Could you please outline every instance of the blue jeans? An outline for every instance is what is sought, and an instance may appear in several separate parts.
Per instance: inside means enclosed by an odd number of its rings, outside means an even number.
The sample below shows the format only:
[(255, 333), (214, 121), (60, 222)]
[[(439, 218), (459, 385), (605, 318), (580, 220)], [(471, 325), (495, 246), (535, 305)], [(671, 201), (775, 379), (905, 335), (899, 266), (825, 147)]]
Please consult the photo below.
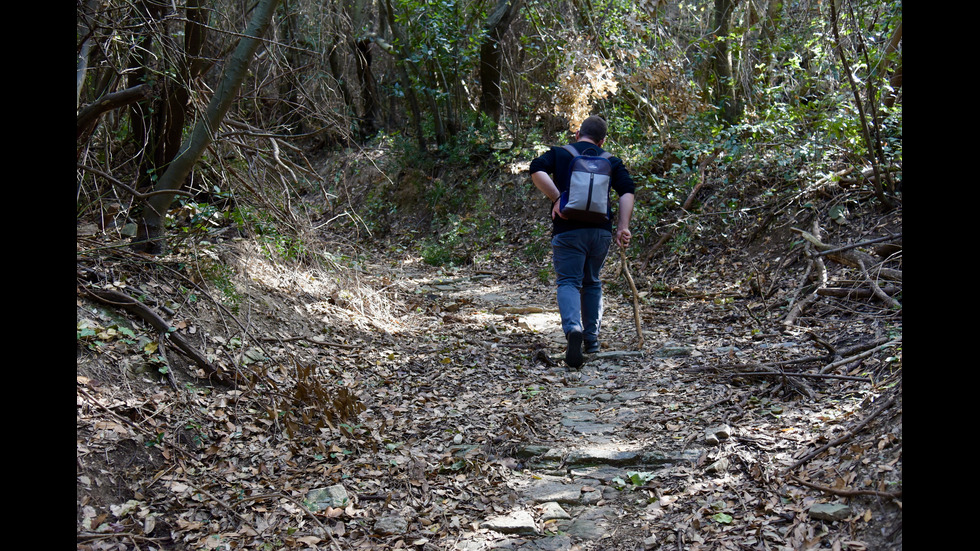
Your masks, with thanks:
[(609, 249), (612, 237), (609, 230), (596, 228), (584, 228), (559, 233), (552, 238), (553, 259), (557, 282), (557, 300), (561, 318), (562, 328), (566, 336), (571, 332), (576, 331), (582, 332), (585, 342), (597, 342), (603, 312), (602, 293), (602, 283), (600, 279), (600, 272)]

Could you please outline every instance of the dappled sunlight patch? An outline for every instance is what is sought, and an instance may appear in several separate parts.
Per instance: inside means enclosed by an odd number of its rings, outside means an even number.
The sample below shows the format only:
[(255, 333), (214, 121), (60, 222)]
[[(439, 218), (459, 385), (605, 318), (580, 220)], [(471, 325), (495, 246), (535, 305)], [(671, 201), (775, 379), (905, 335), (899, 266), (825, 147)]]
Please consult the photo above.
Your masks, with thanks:
[(261, 254), (256, 253), (242, 255), (241, 265), (250, 281), (266, 288), (289, 296), (304, 303), (296, 307), (301, 313), (320, 318), (328, 327), (337, 324), (352, 325), (362, 330), (378, 329), (387, 332), (396, 332), (404, 329), (410, 325), (411, 320), (398, 314), (399, 309), (390, 294), (378, 289), (383, 287), (382, 283), (372, 282), (370, 277), (360, 274), (356, 268), (346, 268), (334, 262), (333, 270), (276, 262)]
[(530, 161), (524, 161), (520, 162), (509, 163), (505, 168), (505, 171), (511, 174), (520, 175), (526, 174), (530, 166)]

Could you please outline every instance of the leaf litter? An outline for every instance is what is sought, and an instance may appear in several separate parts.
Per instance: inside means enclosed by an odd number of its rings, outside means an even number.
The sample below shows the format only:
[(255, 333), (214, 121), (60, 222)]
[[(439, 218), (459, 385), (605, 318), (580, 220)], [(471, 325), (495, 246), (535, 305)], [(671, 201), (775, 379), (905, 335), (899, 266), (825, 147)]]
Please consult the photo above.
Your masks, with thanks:
[[(642, 356), (629, 356), (637, 341), (628, 287), (617, 279), (614, 259), (607, 268), (606, 354), (582, 372), (565, 371), (551, 286), (506, 262), (439, 271), (408, 257), (328, 270), (275, 265), (237, 241), (217, 245), (239, 261), (235, 283), (242, 298), (230, 309), (214, 289), (134, 268), (140, 260), (115, 259), (111, 281), (86, 276), (85, 285), (107, 285), (149, 298), (172, 315), (173, 330), (188, 336), (236, 385), (214, 384), (149, 328), (79, 294), (78, 308), (77, 445), (77, 548), (82, 549), (534, 549), (545, 538), (566, 537), (567, 549), (876, 549), (901, 547), (901, 347), (892, 345), (835, 370), (847, 379), (793, 377), (786, 372), (813, 374), (835, 359), (821, 342), (839, 349), (900, 334), (902, 316), (867, 301), (823, 301), (807, 312), (806, 326), (778, 327), (778, 295), (758, 296), (745, 289), (745, 266), (761, 260), (737, 255), (687, 258), (684, 268), (664, 266), (640, 274), (645, 345)], [(622, 400), (595, 399), (585, 407), (593, 416), (618, 419), (606, 443), (685, 458), (651, 470), (622, 466), (619, 479), (591, 480), (584, 487), (601, 492), (605, 536), (571, 539), (562, 520), (539, 520), (535, 535), (504, 534), (485, 528), (487, 518), (534, 510), (520, 489), (556, 473), (536, 465), (526, 452), (533, 447), (574, 449), (590, 440), (561, 422), (573, 402), (567, 391), (584, 385)], [(327, 488), (339, 488), (344, 501), (316, 507), (310, 497)], [(175, 271), (198, 257), (190, 250), (158, 261)], [(815, 505), (846, 505), (841, 517), (817, 517)], [(791, 270), (784, 270), (778, 293), (794, 287)], [(711, 440), (709, 432), (722, 424), (730, 428), (725, 438)], [(586, 506), (568, 505), (573, 516), (585, 516)], [(568, 481), (575, 468), (559, 465), (558, 472)], [(584, 383), (583, 372), (598, 376)]]

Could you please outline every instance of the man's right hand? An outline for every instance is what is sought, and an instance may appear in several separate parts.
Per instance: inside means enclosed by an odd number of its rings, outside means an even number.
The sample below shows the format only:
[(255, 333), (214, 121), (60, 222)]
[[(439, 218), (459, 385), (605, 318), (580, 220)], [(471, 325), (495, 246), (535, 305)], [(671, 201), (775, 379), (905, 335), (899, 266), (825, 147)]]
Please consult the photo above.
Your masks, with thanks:
[(631, 238), (631, 233), (629, 229), (624, 228), (622, 229), (618, 229), (616, 233), (616, 241), (619, 246), (623, 248), (627, 248), (630, 242)]
[(562, 212), (560, 206), (560, 200), (557, 200), (553, 203), (552, 216), (553, 221), (556, 216), (566, 220), (567, 218)]

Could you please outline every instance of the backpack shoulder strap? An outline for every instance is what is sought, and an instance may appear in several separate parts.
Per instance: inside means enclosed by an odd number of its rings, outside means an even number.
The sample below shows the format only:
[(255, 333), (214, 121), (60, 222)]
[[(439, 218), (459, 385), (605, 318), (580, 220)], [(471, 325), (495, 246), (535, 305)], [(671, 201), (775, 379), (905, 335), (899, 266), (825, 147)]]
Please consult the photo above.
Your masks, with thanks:
[[(571, 144), (567, 144), (562, 147), (571, 154), (573, 158), (583, 155), (579, 153)], [(608, 160), (614, 155), (606, 151), (602, 151), (599, 156)], [(590, 146), (590, 148), (596, 147), (598, 146)]]

